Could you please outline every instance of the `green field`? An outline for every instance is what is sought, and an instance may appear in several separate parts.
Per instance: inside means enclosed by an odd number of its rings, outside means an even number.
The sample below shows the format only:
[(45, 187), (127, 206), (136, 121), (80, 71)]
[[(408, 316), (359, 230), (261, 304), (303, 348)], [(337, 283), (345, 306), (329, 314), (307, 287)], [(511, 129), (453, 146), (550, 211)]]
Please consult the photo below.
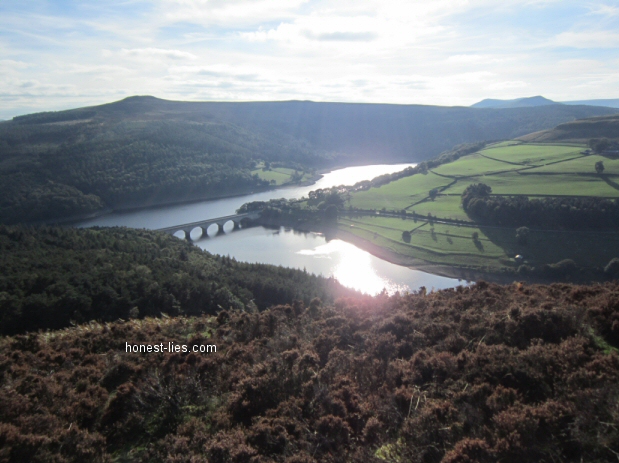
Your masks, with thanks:
[[(461, 207), (461, 194), (468, 185), (481, 182), (490, 186), (495, 195), (558, 196), (589, 196), (619, 198), (619, 160), (583, 154), (584, 146), (564, 144), (549, 145), (504, 142), (490, 146), (479, 152), (430, 170), (427, 174), (416, 174), (377, 188), (351, 193), (349, 205), (357, 209), (382, 211), (381, 215), (372, 215), (340, 218), (339, 227), (364, 239), (400, 255), (443, 265), (499, 271), (506, 267), (516, 268), (515, 254), (523, 254), (529, 265), (551, 264), (569, 258), (582, 267), (604, 267), (612, 257), (619, 256), (619, 235), (612, 233), (541, 230), (532, 230), (528, 245), (518, 245), (514, 228), (480, 227), (471, 220)], [(406, 219), (385, 216), (402, 211), (419, 214), (415, 220), (409, 215)], [(605, 166), (604, 175), (595, 173), (595, 164), (602, 160)], [(431, 225), (427, 220), (428, 213), (440, 222)], [(403, 231), (411, 232), (410, 242), (404, 242)], [(429, 195), (431, 189), (438, 189), (438, 195), (432, 200)], [(478, 234), (478, 240), (471, 239), (474, 232)], [(462, 223), (448, 223), (455, 220)]]
[(417, 175), (401, 179), (378, 188), (373, 188), (366, 191), (357, 192), (352, 195), (350, 204), (354, 207), (365, 209), (379, 209), (386, 208), (389, 210), (401, 210), (427, 198), (429, 190), (436, 188), (443, 188), (454, 182), (452, 180), (441, 177), (432, 173), (425, 175)]
[(437, 174), (457, 178), (467, 177), (474, 175), (499, 173), (503, 171), (510, 171), (524, 168), (522, 165), (517, 165), (486, 158), (480, 154), (467, 156), (455, 162), (442, 165), (431, 171)]
[(571, 145), (550, 145), (528, 144), (520, 144), (518, 145), (506, 146), (498, 147), (494, 146), (481, 151), (480, 154), (499, 160), (526, 165), (542, 165), (554, 162), (561, 161), (575, 157), (582, 156), (580, 153), (584, 148), (583, 146)]
[[(431, 226), (427, 222), (380, 217), (364, 217), (362, 218), (342, 218), (339, 222), (344, 229), (373, 243), (399, 254), (421, 259), (428, 262), (445, 265), (470, 266), (471, 264), (479, 266), (487, 265), (487, 259), (494, 260), (504, 257), (504, 253), (502, 248), (483, 236), (480, 229), (453, 225), (437, 224)], [(472, 240), (471, 234), (475, 231), (479, 231), (481, 245), (479, 249)], [(411, 231), (411, 240), (408, 244), (402, 240), (402, 232), (406, 230)]]
[(434, 216), (449, 219), (455, 219), (469, 221), (471, 221), (460, 205), (461, 201), (460, 195), (452, 196), (453, 195), (438, 196), (434, 201), (428, 200), (417, 204), (409, 209), (408, 211), (417, 213), (423, 215), (431, 214)]
[(293, 177), (297, 171), (289, 168), (278, 167), (267, 170), (260, 168), (251, 171), (252, 175), (256, 175), (262, 179), (268, 181), (277, 186), (284, 185), (290, 183), (296, 183), (306, 181), (312, 178), (310, 174), (303, 172), (299, 172), (302, 176), (296, 182)]
[(492, 194), (508, 195), (549, 196), (592, 196), (619, 197), (619, 191), (608, 183), (604, 179), (594, 175), (588, 176), (565, 175), (555, 174), (537, 175), (529, 174), (529, 170), (521, 173), (509, 173), (493, 176), (480, 176), (460, 181), (444, 192), (445, 193), (461, 195), (465, 188), (472, 183), (484, 183), (492, 187)]
[(590, 155), (563, 162), (558, 165), (554, 165), (544, 166), (533, 169), (527, 172), (534, 173), (542, 173), (557, 172), (575, 174), (595, 175), (595, 162), (602, 161), (605, 167), (604, 174), (619, 175), (619, 159), (612, 159), (598, 155)]

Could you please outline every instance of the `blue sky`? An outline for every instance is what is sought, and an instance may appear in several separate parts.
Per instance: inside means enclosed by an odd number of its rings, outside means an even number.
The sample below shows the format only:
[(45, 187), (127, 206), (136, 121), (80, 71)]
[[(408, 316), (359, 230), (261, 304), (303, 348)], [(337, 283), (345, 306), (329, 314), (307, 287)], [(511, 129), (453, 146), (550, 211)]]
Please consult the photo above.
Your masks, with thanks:
[(137, 0), (91, 1), (1, 0), (0, 5), (0, 120), (31, 112), (62, 109), (105, 103), (138, 94), (178, 100), (207, 101), (301, 100), (412, 104), (469, 105), (484, 98), (514, 98), (541, 94), (556, 101), (619, 97), (619, 1), (495, 0), (405, 1), (391, 0), (171, 0), (141, 1)]

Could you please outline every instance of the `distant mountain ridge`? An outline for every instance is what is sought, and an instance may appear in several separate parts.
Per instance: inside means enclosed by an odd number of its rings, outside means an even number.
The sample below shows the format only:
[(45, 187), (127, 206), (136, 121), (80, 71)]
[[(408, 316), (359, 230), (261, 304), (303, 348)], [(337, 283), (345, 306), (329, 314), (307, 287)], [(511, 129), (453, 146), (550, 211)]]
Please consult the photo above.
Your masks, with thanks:
[(491, 99), (485, 99), (470, 106), (472, 107), (477, 108), (499, 108), (503, 109), (508, 108), (517, 108), (532, 107), (561, 104), (540, 96), (534, 96), (532, 97), (527, 97), (509, 100)]
[(473, 108), (514, 108), (531, 107), (551, 105), (581, 105), (616, 108), (619, 108), (619, 99), (603, 99), (581, 100), (557, 102), (546, 98), (542, 96), (534, 96), (507, 100), (495, 99), (485, 99), (472, 105)]
[(569, 105), (585, 105), (606, 107), (619, 108), (619, 98), (617, 99), (597, 99), (587, 100), (565, 101), (561, 103)]
[[(588, 108), (568, 107), (558, 104), (538, 104), (544, 97), (531, 97), (521, 106), (509, 108), (499, 112), (474, 110), (470, 108), (420, 105), (341, 103), (298, 101), (250, 102), (186, 102), (165, 100), (150, 96), (135, 96), (103, 105), (56, 112), (37, 113), (14, 118), (12, 122), (29, 125), (78, 121), (103, 121), (105, 126), (123, 121), (182, 123), (184, 127), (207, 122), (207, 130), (214, 122), (246, 131), (254, 138), (266, 139), (268, 144), (277, 143), (288, 147), (299, 144), (323, 158), (343, 157), (354, 163), (373, 163), (378, 152), (388, 162), (428, 159), (457, 144), (490, 139), (509, 139), (541, 129), (549, 129), (563, 122), (618, 112), (605, 108)], [(235, 144), (237, 134), (230, 133), (226, 136), (218, 135), (218, 139)], [(262, 158), (275, 149), (271, 147), (254, 154)], [(278, 155), (279, 160), (287, 158)]]

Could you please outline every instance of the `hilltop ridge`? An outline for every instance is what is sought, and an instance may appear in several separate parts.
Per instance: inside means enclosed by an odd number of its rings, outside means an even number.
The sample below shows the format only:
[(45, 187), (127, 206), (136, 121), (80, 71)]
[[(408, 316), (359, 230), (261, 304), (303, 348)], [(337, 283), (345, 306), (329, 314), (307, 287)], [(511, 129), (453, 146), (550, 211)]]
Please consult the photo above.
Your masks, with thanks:
[(614, 108), (619, 108), (619, 99), (601, 99), (579, 100), (565, 101), (557, 102), (539, 95), (537, 96), (520, 98), (503, 100), (504, 99), (485, 99), (474, 104), (470, 107), (479, 108), (506, 108), (531, 107), (553, 105), (581, 105)]
[(527, 97), (509, 100), (491, 99), (485, 99), (470, 106), (472, 107), (477, 108), (513, 108), (534, 107), (550, 105), (557, 105), (561, 104), (541, 96), (535, 96), (531, 97)]
[(600, 106), (616, 108), (619, 108), (619, 98), (615, 99), (598, 99), (584, 100), (566, 101), (561, 102), (567, 105), (583, 105)]
[(592, 138), (600, 138), (619, 139), (619, 115), (608, 115), (563, 123), (552, 129), (536, 132), (519, 137), (517, 139), (528, 142), (546, 142), (561, 141), (578, 142), (583, 143)]

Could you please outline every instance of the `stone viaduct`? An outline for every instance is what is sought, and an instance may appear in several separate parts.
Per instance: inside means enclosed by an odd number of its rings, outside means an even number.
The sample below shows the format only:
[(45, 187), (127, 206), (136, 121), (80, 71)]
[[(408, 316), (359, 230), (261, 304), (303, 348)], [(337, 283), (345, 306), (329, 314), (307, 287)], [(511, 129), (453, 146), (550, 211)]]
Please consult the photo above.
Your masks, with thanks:
[(244, 228), (249, 221), (259, 219), (261, 211), (255, 211), (241, 214), (237, 214), (223, 217), (213, 218), (207, 219), (200, 221), (168, 227), (158, 229), (158, 231), (162, 231), (173, 235), (180, 231), (184, 232), (184, 238), (191, 241), (191, 232), (197, 228), (201, 229), (201, 233), (200, 238), (204, 237), (208, 237), (207, 229), (215, 223), (218, 227), (217, 235), (224, 232), (224, 225), (231, 221), (234, 225), (233, 229)]

